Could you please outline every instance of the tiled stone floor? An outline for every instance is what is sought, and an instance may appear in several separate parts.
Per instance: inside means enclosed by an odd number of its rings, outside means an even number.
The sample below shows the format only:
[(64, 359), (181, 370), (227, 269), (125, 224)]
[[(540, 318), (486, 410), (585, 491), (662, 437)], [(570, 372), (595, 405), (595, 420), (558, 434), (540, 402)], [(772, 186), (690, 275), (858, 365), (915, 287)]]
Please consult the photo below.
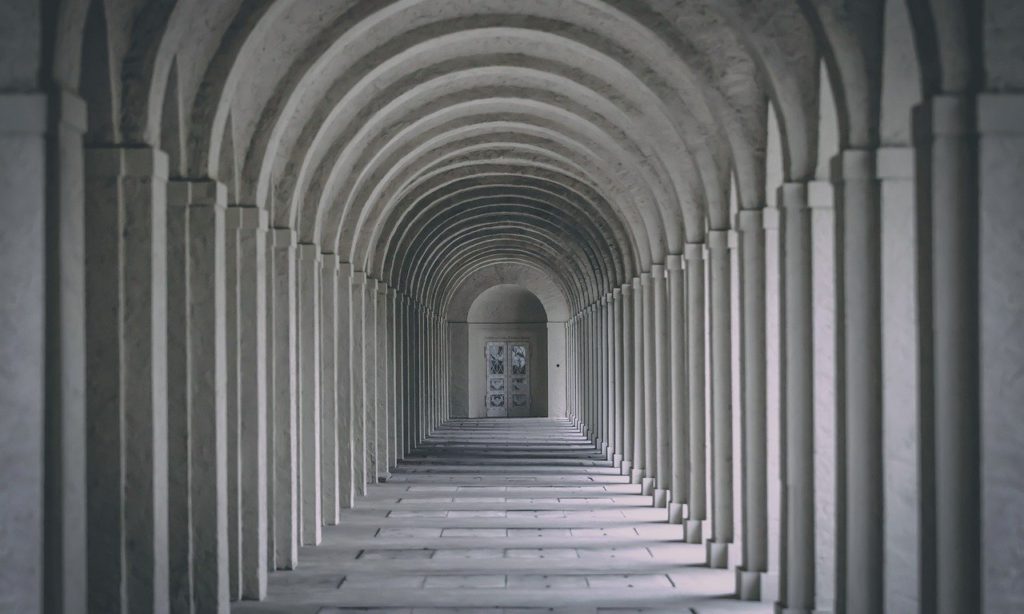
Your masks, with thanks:
[(483, 419), (454, 421), (442, 427), (414, 457), (403, 462), (387, 483), (372, 486), (354, 509), (345, 511), (340, 526), (325, 528), (323, 544), (301, 549), (299, 569), (271, 574), (267, 601), (235, 603), (234, 613), (299, 612), (326, 614), (361, 611), (421, 613), (462, 612), (677, 612), (707, 614), (722, 612), (769, 613), (770, 606), (732, 600), (733, 573), (703, 567), (703, 547), (680, 542), (680, 526), (665, 523), (665, 510), (651, 508), (651, 498), (640, 495), (567, 421), (552, 419)]

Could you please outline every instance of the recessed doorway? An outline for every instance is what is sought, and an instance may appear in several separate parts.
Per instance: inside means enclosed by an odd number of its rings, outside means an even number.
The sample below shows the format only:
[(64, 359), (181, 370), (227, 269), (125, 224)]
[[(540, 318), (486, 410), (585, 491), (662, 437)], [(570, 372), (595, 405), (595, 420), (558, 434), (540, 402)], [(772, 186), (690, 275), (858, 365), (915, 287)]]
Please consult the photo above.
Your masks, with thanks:
[(487, 417), (526, 417), (530, 415), (531, 396), (530, 387), (530, 367), (531, 355), (529, 342), (525, 340), (489, 339), (484, 345), (485, 377), (485, 405)]

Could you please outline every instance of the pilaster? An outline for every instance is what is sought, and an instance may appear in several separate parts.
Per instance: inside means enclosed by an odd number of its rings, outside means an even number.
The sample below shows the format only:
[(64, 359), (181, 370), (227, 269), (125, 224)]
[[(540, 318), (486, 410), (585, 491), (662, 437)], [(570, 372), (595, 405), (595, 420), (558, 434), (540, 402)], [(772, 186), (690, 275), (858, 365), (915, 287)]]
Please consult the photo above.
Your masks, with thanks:
[(687, 432), (689, 428), (688, 401), (686, 393), (687, 383), (685, 332), (686, 315), (684, 263), (681, 254), (667, 256), (666, 265), (668, 280), (668, 324), (669, 370), (672, 446), (672, 499), (668, 509), (668, 522), (682, 525), (689, 493), (690, 465), (689, 450), (690, 443)]
[(686, 353), (688, 426), (689, 446), (689, 473), (686, 518), (686, 541), (695, 544), (703, 543), (707, 518), (706, 414), (705, 375), (705, 265), (703, 244), (689, 243), (685, 246), (685, 282), (687, 286), (685, 300), (687, 349)]

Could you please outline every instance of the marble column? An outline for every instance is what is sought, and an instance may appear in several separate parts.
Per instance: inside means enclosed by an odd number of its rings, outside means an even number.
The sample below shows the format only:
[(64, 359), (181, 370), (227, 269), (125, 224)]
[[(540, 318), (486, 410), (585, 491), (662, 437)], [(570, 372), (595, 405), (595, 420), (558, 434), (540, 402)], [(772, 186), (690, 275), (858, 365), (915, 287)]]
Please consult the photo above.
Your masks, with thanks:
[(320, 304), (320, 248), (314, 244), (300, 243), (297, 250), (298, 284), (298, 326), (300, 430), (299, 434), (301, 503), (300, 501), (302, 544), (307, 545), (318, 545), (322, 538), (322, 505), (320, 494), (321, 487), (320, 344), (319, 316)]
[[(65, 90), (51, 87), (49, 93), (20, 91), (0, 93), (0, 194), (5, 219), (0, 241), (0, 276), (4, 281), (4, 296), (0, 303), (0, 422), (0, 446), (4, 461), (0, 467), (0, 522), (5, 560), (0, 576), (0, 607), (19, 612), (81, 612), (89, 605), (89, 574), (100, 575), (104, 569), (90, 570), (87, 558), (87, 493), (91, 471), (87, 466), (87, 397), (86, 362), (91, 361), (86, 344), (86, 247), (82, 137), (88, 118), (83, 100)], [(35, 51), (29, 52), (32, 57), (45, 57), (38, 9), (12, 11), (5, 16), (6, 33), (24, 32)], [(111, 586), (117, 583), (124, 571), (116, 569), (119, 562), (108, 562)], [(7, 62), (8, 71), (30, 66), (19, 52), (16, 61)], [(110, 499), (111, 512), (120, 508), (115, 499)], [(117, 200), (107, 205), (117, 212)], [(46, 71), (33, 70), (41, 79)], [(116, 233), (117, 224), (105, 231)]]
[[(967, 473), (978, 470), (979, 505), (969, 510), (948, 510), (941, 518), (940, 530), (970, 520), (970, 513), (978, 514), (980, 521), (963, 536), (939, 535), (941, 577), (961, 573), (963, 584), (954, 589), (943, 588), (942, 599), (960, 599), (958, 593), (968, 594), (973, 580), (968, 559), (945, 559), (958, 544), (977, 536), (982, 564), (974, 569), (984, 610), (1005, 613), (1024, 611), (1024, 599), (1019, 582), (1024, 560), (1020, 539), (1007, 538), (1024, 525), (1024, 447), (1024, 420), (1019, 403), (1024, 396), (1024, 379), (1020, 375), (1024, 344), (1024, 328), (1021, 324), (1021, 306), (1024, 302), (1024, 262), (1020, 257), (1024, 218), (1021, 214), (1022, 179), (1020, 169), (1024, 163), (1024, 131), (1019, 120), (1024, 110), (1024, 97), (1018, 92), (983, 92), (977, 99), (979, 194), (977, 214), (978, 244), (978, 365), (976, 390), (971, 390), (971, 380), (942, 406), (942, 453), (954, 438), (948, 430), (957, 421), (969, 421), (972, 415), (969, 399), (975, 394), (978, 401), (979, 456), (971, 460), (971, 450), (959, 450), (966, 458), (961, 474), (951, 474), (945, 462), (939, 479), (944, 500), (971, 487)], [(936, 219), (935, 238), (970, 239), (950, 226), (954, 219), (970, 220), (970, 200), (944, 204), (945, 213)], [(989, 23), (1004, 23), (1003, 13), (1020, 25), (1019, 6), (1004, 2), (988, 15)], [(963, 352), (957, 365), (944, 364), (941, 376), (969, 371), (970, 352)], [(971, 315), (948, 302), (940, 313), (963, 322)], [(962, 288), (970, 284), (970, 276), (960, 272), (947, 282)], [(942, 147), (954, 147), (963, 136), (947, 130)], [(959, 334), (945, 330), (943, 344), (966, 342)], [(945, 286), (936, 295), (949, 302), (952, 289)], [(947, 271), (944, 261), (937, 270)], [(963, 242), (955, 251), (969, 246)]]
[(336, 303), (336, 338), (334, 342), (336, 349), (336, 397), (337, 419), (338, 471), (338, 503), (340, 508), (347, 509), (353, 506), (355, 494), (354, 466), (355, 460), (353, 429), (354, 424), (352, 355), (353, 351), (352, 322), (352, 289), (353, 269), (351, 263), (339, 261), (338, 268)]
[(667, 277), (669, 371), (672, 454), (672, 481), (671, 485), (672, 499), (669, 505), (668, 519), (671, 524), (683, 524), (685, 507), (689, 495), (690, 463), (688, 430), (689, 426), (687, 389), (686, 332), (686, 281), (682, 255), (669, 255), (666, 259)]
[(737, 215), (737, 227), (739, 234), (739, 246), (741, 297), (741, 331), (742, 467), (743, 545), (742, 566), (737, 569), (737, 594), (743, 600), (757, 600), (761, 598), (761, 577), (768, 570), (766, 398), (766, 368), (765, 249), (763, 215), (762, 210), (742, 210)]
[(713, 506), (712, 536), (707, 543), (707, 559), (709, 567), (723, 569), (729, 566), (729, 546), (733, 540), (733, 449), (732, 392), (731, 279), (728, 230), (713, 230), (708, 232), (708, 272), (710, 283), (710, 301), (708, 319), (710, 324), (711, 416), (712, 426), (711, 483)]
[(377, 419), (378, 481), (385, 481), (390, 477), (389, 466), (389, 461), (391, 454), (389, 446), (392, 426), (389, 419), (391, 402), (390, 395), (390, 378), (388, 364), (388, 307), (389, 299), (388, 294), (389, 288), (382, 280), (377, 286), (377, 311), (376, 326), (377, 336), (376, 359), (377, 393)]
[(226, 390), (227, 488), (228, 558), (229, 562), (228, 585), (230, 600), (235, 601), (241, 598), (241, 514), (240, 409), (238, 384), (239, 370), (238, 340), (239, 330), (239, 307), (237, 293), (237, 250), (239, 218), (237, 207), (226, 209), (224, 216), (225, 264), (225, 336)]
[(633, 318), (633, 297), (632, 282), (621, 285), (621, 324), (620, 337), (621, 369), (620, 373), (621, 381), (622, 423), (621, 437), (622, 463), (620, 467), (620, 473), (624, 476), (630, 476), (634, 460), (634, 363)]
[[(1020, 227), (1019, 194), (1012, 188), (1019, 183), (1019, 170), (1011, 170), (1020, 159), (1010, 147), (1005, 133), (978, 145), (980, 127), (999, 129), (1018, 124), (1013, 107), (999, 109), (998, 98), (975, 100), (968, 96), (933, 97), (925, 106), (931, 141), (924, 143), (931, 166), (925, 189), (931, 205), (927, 260), (930, 266), (932, 374), (931, 378), (934, 431), (934, 511), (935, 533), (934, 606), (939, 614), (972, 611), (998, 611), (983, 599), (982, 573), (994, 560), (983, 556), (982, 548), (996, 548), (982, 543), (983, 521), (994, 521), (996, 527), (1012, 525), (1012, 506), (982, 515), (982, 499), (989, 493), (981, 488), (982, 428), (987, 433), (984, 442), (1000, 452), (984, 452), (996, 471), (1004, 490), (1006, 481), (1019, 474), (1021, 466), (1012, 464), (1021, 441), (1000, 446), (999, 425), (1018, 435), (1020, 420), (1007, 420), (1010, 414), (992, 414), (979, 408), (981, 368), (994, 370), (984, 378), (998, 377), (1003, 368), (996, 363), (978, 362), (982, 352), (1013, 347), (1015, 325), (982, 328), (978, 313), (986, 309), (990, 314), (1014, 303), (1010, 288), (1016, 288), (1015, 276), (995, 275), (1009, 259), (1019, 260), (1020, 236), (1014, 238), (1013, 229)], [(986, 235), (1003, 239), (989, 246), (979, 241), (980, 203), (986, 203), (986, 214), (1013, 208), (1005, 200), (1017, 200), (1016, 212), (1002, 219), (987, 217)], [(999, 383), (995, 399), (1019, 389), (1019, 370)], [(999, 178), (997, 185), (985, 184), (978, 190), (981, 176)], [(989, 257), (984, 270), (980, 270), (979, 253), (983, 248)], [(998, 541), (1016, 541), (1007, 534), (987, 533)], [(994, 573), (1017, 575), (1012, 566)], [(983, 283), (994, 293), (978, 296)], [(983, 333), (988, 345), (979, 347), (978, 337)], [(979, 297), (993, 300), (993, 305), (979, 304)], [(1019, 398), (1012, 411), (1019, 415)], [(992, 424), (982, 423), (982, 417), (992, 419)], [(874, 325), (874, 320), (866, 320), (864, 326)]]
[(624, 439), (623, 364), (623, 346), (622, 291), (620, 287), (613, 289), (612, 314), (613, 365), (612, 369), (614, 381), (613, 386), (614, 414), (613, 467), (620, 467), (623, 459)]
[(273, 409), (275, 438), (274, 453), (275, 508), (274, 515), (275, 529), (276, 563), (278, 569), (295, 569), (298, 556), (298, 455), (296, 336), (296, 302), (295, 287), (296, 265), (296, 240), (294, 231), (284, 228), (274, 228), (270, 235), (273, 246), (273, 268), (268, 272), (273, 288), (273, 375), (275, 396)]
[(607, 420), (608, 407), (607, 400), (607, 371), (606, 367), (607, 349), (607, 339), (605, 335), (607, 297), (602, 296), (595, 305), (595, 342), (596, 374), (597, 416), (595, 423), (598, 435), (598, 440), (601, 448), (606, 454), (608, 445)]
[(921, 288), (918, 256), (922, 248), (918, 229), (919, 219), (914, 187), (915, 167), (914, 149), (908, 147), (889, 147), (878, 150), (878, 176), (880, 180), (880, 194), (882, 346), (882, 410), (884, 501), (883, 536), (885, 568), (883, 611), (897, 611), (910, 607), (928, 608), (922, 602), (921, 558), (923, 554), (921, 523), (922, 490), (921, 405), (921, 306), (919, 299)]
[(842, 174), (838, 190), (841, 218), (842, 239), (844, 372), (846, 453), (845, 481), (846, 491), (845, 511), (846, 543), (845, 551), (846, 609), (850, 612), (882, 611), (883, 544), (882, 539), (883, 494), (881, 408), (881, 292), (879, 204), (874, 152), (865, 150), (847, 150), (837, 158)]
[[(192, 587), (192, 525), (190, 509), (191, 501), (191, 434), (189, 370), (189, 337), (188, 333), (190, 304), (188, 297), (189, 246), (188, 215), (191, 198), (191, 181), (168, 181), (166, 214), (167, 326), (166, 340), (167, 381), (182, 384), (168, 387), (167, 410), (168, 445), (168, 483), (169, 587), (170, 611), (191, 614), (193, 606)], [(109, 599), (109, 586), (93, 585), (90, 593), (91, 609), (116, 611)], [(108, 500), (97, 495), (91, 502), (106, 505)], [(103, 513), (97, 510), (92, 513), (97, 518), (103, 518)], [(97, 316), (90, 313), (91, 321), (100, 321)], [(100, 543), (98, 537), (90, 535), (90, 539)]]
[(352, 413), (353, 423), (352, 433), (353, 443), (353, 478), (356, 494), (363, 497), (366, 493), (367, 447), (366, 413), (367, 409), (365, 394), (366, 382), (364, 365), (365, 360), (364, 318), (367, 276), (361, 271), (353, 271), (350, 288), (351, 294), (351, 358)]
[(389, 362), (389, 371), (391, 382), (391, 392), (392, 406), (390, 410), (390, 418), (392, 422), (392, 434), (389, 446), (390, 453), (389, 462), (391, 467), (396, 467), (399, 460), (404, 458), (402, 443), (404, 427), (402, 384), (402, 370), (399, 362), (403, 352), (403, 339), (402, 322), (400, 314), (401, 304), (401, 298), (395, 288), (391, 288), (389, 292), (389, 325), (390, 329)]
[[(168, 405), (166, 352), (167, 328), (166, 198), (167, 156), (153, 149), (89, 148), (85, 150), (86, 414), (87, 466), (88, 597), (90, 610), (109, 612), (141, 611), (168, 612)], [(34, 529), (21, 518), (11, 519), (6, 531), (23, 530), (42, 541), (42, 526)], [(9, 159), (11, 166), (0, 166), (4, 178), (21, 163), (20, 155)], [(21, 452), (24, 442), (12, 442), (3, 452), (13, 457)], [(11, 434), (24, 435), (21, 429), (14, 429)], [(10, 561), (18, 569), (20, 561)]]
[(648, 496), (654, 496), (658, 466), (658, 454), (659, 450), (658, 431), (657, 390), (656, 385), (657, 357), (655, 341), (655, 295), (653, 279), (653, 273), (658, 270), (652, 265), (652, 272), (647, 272), (642, 275), (643, 307), (643, 326), (644, 348), (643, 379), (645, 418), (644, 441), (644, 466), (645, 472), (642, 493)]
[(810, 211), (808, 207), (806, 183), (787, 183), (780, 187), (779, 201), (783, 210), (784, 273), (785, 367), (785, 493), (785, 557), (782, 569), (783, 582), (778, 607), (784, 612), (809, 614), (815, 610), (814, 593), (814, 544), (813, 405), (813, 368), (812, 319)]
[(226, 611), (229, 601), (228, 571), (227, 456), (225, 317), (225, 276), (224, 205), (226, 201), (226, 186), (211, 182), (193, 182), (189, 215), (189, 331), (191, 463), (191, 513), (193, 525), (193, 601), (196, 611)]
[(267, 514), (267, 435), (268, 431), (266, 386), (268, 373), (266, 332), (267, 328), (266, 289), (266, 247), (267, 213), (254, 207), (230, 207), (228, 212), (237, 233), (234, 252), (228, 255), (235, 269), (235, 287), (234, 298), (237, 302), (237, 339), (236, 362), (232, 369), (237, 368), (237, 397), (239, 420), (240, 537), (241, 547), (239, 563), (241, 580), (241, 598), (260, 600), (266, 596), (267, 580), (268, 519)]
[(321, 256), (320, 283), (320, 412), (321, 420), (320, 429), (321, 453), (320, 457), (321, 475), (321, 512), (323, 525), (337, 525), (339, 518), (340, 505), (339, 488), (339, 407), (337, 403), (338, 347), (336, 340), (338, 335), (337, 308), (339, 268), (337, 255), (324, 252)]
[(810, 210), (811, 240), (813, 354), (813, 463), (815, 504), (814, 529), (815, 560), (814, 565), (816, 610), (831, 611), (835, 608), (839, 534), (836, 512), (840, 482), (838, 456), (837, 365), (836, 280), (836, 226), (832, 182), (813, 181), (808, 183), (808, 198)]
[(380, 473), (378, 463), (379, 459), (378, 440), (379, 421), (377, 399), (378, 378), (377, 373), (377, 293), (378, 279), (367, 276), (364, 288), (363, 336), (364, 342), (364, 364), (363, 362), (365, 423), (366, 472), (363, 480), (368, 484), (376, 484)]
[(671, 430), (672, 416), (670, 401), (671, 384), (669, 380), (670, 365), (669, 346), (669, 330), (667, 318), (667, 302), (666, 271), (664, 265), (652, 265), (652, 286), (654, 322), (653, 330), (654, 350), (654, 393), (657, 443), (656, 460), (657, 464), (654, 503), (655, 507), (667, 508), (672, 480), (672, 434)]
[(686, 539), (689, 543), (698, 544), (703, 543), (707, 516), (707, 483), (706, 414), (707, 410), (705, 388), (706, 377), (705, 290), (705, 274), (704, 245), (691, 243), (685, 246), (686, 318), (688, 413), (689, 456), (688, 505), (686, 517)]
[(633, 353), (634, 424), (633, 465), (631, 472), (631, 483), (642, 485), (646, 472), (645, 464), (646, 456), (645, 444), (646, 440), (646, 418), (644, 372), (645, 355), (644, 350), (644, 308), (643, 273), (633, 279), (633, 340), (634, 344)]

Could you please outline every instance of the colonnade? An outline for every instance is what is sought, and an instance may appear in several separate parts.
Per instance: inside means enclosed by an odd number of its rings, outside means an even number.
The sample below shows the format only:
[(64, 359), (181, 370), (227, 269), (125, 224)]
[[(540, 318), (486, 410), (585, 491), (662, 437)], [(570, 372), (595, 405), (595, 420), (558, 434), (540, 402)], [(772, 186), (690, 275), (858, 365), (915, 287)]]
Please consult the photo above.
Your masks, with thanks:
[(294, 230), (268, 227), (264, 210), (227, 203), (225, 185), (212, 181), (167, 181), (166, 155), (155, 150), (105, 148), (86, 152), (89, 193), (85, 252), (90, 280), (105, 284), (104, 292), (89, 293), (86, 333), (92, 350), (87, 358), (90, 447), (87, 477), (92, 504), (85, 529), (90, 544), (89, 603), (90, 611), (223, 611), (231, 600), (263, 598), (269, 572), (300, 566), (299, 546), (320, 544), (323, 527), (338, 524), (340, 510), (351, 506), (368, 485), (388, 479), (391, 469), (447, 418), (447, 323), (415, 299), (309, 243), (299, 242)]

